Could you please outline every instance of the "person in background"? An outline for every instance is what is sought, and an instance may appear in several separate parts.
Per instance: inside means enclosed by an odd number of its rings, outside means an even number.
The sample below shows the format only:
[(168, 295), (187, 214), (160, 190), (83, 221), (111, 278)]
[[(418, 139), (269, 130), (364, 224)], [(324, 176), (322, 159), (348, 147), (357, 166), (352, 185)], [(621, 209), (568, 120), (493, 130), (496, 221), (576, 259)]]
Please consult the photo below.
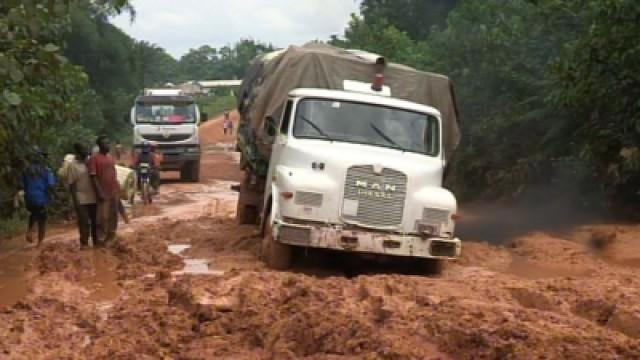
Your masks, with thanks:
[(152, 174), (151, 183), (157, 194), (159, 191), (159, 187), (161, 182), (160, 179), (160, 170), (163, 159), (162, 153), (158, 149), (158, 145), (154, 142), (150, 142), (150, 150), (153, 161), (155, 165), (155, 168)]
[(40, 246), (44, 240), (46, 233), (47, 211), (47, 207), (51, 200), (50, 196), (50, 192), (55, 184), (55, 178), (52, 171), (45, 165), (47, 158), (47, 154), (43, 151), (37, 148), (36, 153), (36, 157), (32, 164), (28, 166), (22, 176), (22, 183), (24, 190), (24, 196), (26, 208), (30, 214), (26, 238), (27, 242), (32, 243), (33, 239), (32, 233), (35, 225), (38, 224), (38, 239), (37, 246)]
[(69, 188), (76, 209), (81, 248), (85, 248), (89, 246), (89, 236), (95, 246), (97, 242), (97, 210), (95, 190), (94, 190), (87, 166), (88, 150), (84, 145), (76, 143), (74, 146), (74, 158), (69, 162), (66, 161), (62, 168), (57, 173)]
[(150, 177), (149, 175), (150, 184), (156, 193), (159, 191), (160, 178), (159, 171), (159, 167), (162, 160), (162, 155), (157, 152), (157, 146), (153, 143), (144, 141), (140, 153), (136, 153), (131, 164), (131, 167), (136, 170), (138, 182), (138, 188), (141, 188), (139, 166), (142, 163), (147, 163), (150, 167)]
[(117, 175), (114, 161), (112, 157), (109, 153), (110, 149), (110, 142), (107, 136), (101, 135), (96, 141), (99, 151), (91, 156), (89, 162), (88, 167), (95, 193), (97, 202), (97, 220), (99, 240), (96, 245), (104, 245), (114, 239), (116, 234), (118, 223), (118, 212), (120, 192), (120, 186), (117, 180)]
[(224, 113), (223, 125), (223, 129), (224, 135), (232, 134), (233, 129), (232, 128), (232, 123), (230, 119), (230, 115), (228, 110), (225, 110)]
[(116, 141), (116, 145), (114, 147), (114, 157), (116, 162), (119, 163), (121, 160), (123, 149), (122, 144), (119, 142), (121, 141)]

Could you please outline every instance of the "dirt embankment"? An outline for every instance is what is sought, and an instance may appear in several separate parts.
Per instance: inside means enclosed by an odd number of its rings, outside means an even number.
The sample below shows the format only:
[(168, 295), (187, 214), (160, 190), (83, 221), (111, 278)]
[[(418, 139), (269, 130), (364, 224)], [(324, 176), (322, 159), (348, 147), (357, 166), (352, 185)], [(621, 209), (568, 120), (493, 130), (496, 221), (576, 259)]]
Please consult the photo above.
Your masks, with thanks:
[[(38, 251), (31, 250), (26, 265), (31, 280), (28, 294), (15, 304), (0, 311), (0, 359), (81, 359), (156, 358), (170, 359), (640, 359), (640, 281), (637, 276), (640, 265), (640, 225), (592, 224), (558, 232), (526, 231), (493, 245), (492, 239), (478, 235), (477, 242), (465, 242), (462, 259), (447, 266), (439, 276), (409, 275), (397, 268), (368, 263), (354, 273), (349, 265), (359, 260), (350, 256), (304, 256), (292, 272), (268, 271), (257, 257), (260, 239), (253, 226), (237, 226), (234, 221), (235, 195), (227, 187), (238, 178), (237, 156), (211, 148), (205, 152), (206, 174), (201, 184), (166, 183), (153, 213), (136, 219), (107, 250), (78, 251), (73, 233), (56, 238)], [(178, 275), (188, 259), (204, 260), (216, 273)], [(191, 246), (178, 256), (166, 250), (171, 245)], [(468, 218), (480, 225), (487, 220), (482, 213), (471, 213)]]

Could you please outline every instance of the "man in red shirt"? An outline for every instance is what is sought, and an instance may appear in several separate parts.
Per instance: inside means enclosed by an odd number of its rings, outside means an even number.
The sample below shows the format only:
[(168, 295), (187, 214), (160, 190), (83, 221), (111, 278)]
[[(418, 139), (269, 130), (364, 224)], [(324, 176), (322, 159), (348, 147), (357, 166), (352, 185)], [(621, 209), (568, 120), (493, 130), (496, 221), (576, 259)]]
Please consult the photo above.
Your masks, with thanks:
[(110, 149), (110, 141), (105, 135), (98, 137), (97, 142), (99, 152), (92, 155), (89, 161), (89, 171), (96, 194), (98, 219), (97, 223), (99, 232), (98, 237), (102, 245), (114, 239), (115, 237), (118, 224), (118, 211), (120, 191), (120, 186), (117, 180), (117, 174), (114, 160), (109, 153)]

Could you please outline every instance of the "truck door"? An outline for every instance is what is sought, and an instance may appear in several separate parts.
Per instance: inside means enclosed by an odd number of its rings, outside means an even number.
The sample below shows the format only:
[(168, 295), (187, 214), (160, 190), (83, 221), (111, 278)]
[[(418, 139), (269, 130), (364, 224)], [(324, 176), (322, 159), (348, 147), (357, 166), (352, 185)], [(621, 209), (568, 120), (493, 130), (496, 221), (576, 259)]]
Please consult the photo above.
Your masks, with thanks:
[[(288, 137), (294, 101), (289, 99), (286, 104), (280, 121), (276, 124), (277, 128), (272, 148), (267, 179), (266, 190), (266, 195), (271, 193), (271, 180), (276, 167), (280, 162), (282, 153)], [(268, 200), (268, 196), (265, 196), (265, 202)]]

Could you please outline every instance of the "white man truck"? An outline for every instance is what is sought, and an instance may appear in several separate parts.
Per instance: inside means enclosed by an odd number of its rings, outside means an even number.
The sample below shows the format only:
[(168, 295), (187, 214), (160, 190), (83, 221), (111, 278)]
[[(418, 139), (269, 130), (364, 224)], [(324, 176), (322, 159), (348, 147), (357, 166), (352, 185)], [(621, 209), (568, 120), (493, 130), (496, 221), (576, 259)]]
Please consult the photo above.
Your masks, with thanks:
[(128, 117), (133, 127), (133, 138), (134, 148), (139, 150), (145, 141), (155, 144), (157, 149), (162, 153), (163, 159), (160, 170), (180, 171), (181, 180), (199, 182), (201, 150), (198, 130), (201, 120), (206, 120), (206, 114), (200, 112), (193, 97), (184, 95), (181, 90), (167, 89), (145, 89), (143, 95), (137, 97)]
[(240, 184), (237, 216), (240, 223), (256, 223), (263, 230), (262, 255), (269, 267), (283, 269), (290, 265), (296, 248), (317, 248), (373, 254), (419, 258), (426, 264), (459, 257), (462, 243), (454, 234), (457, 205), (455, 196), (443, 186), (444, 169), (459, 140), (457, 116), (452, 84), (446, 76), (422, 72), (402, 65), (389, 63), (381, 56), (360, 51), (339, 49), (319, 43), (311, 43), (301, 47), (293, 47), (258, 57), (248, 70), (238, 94), (238, 107), (241, 117), (238, 135), (238, 146), (246, 179)]

